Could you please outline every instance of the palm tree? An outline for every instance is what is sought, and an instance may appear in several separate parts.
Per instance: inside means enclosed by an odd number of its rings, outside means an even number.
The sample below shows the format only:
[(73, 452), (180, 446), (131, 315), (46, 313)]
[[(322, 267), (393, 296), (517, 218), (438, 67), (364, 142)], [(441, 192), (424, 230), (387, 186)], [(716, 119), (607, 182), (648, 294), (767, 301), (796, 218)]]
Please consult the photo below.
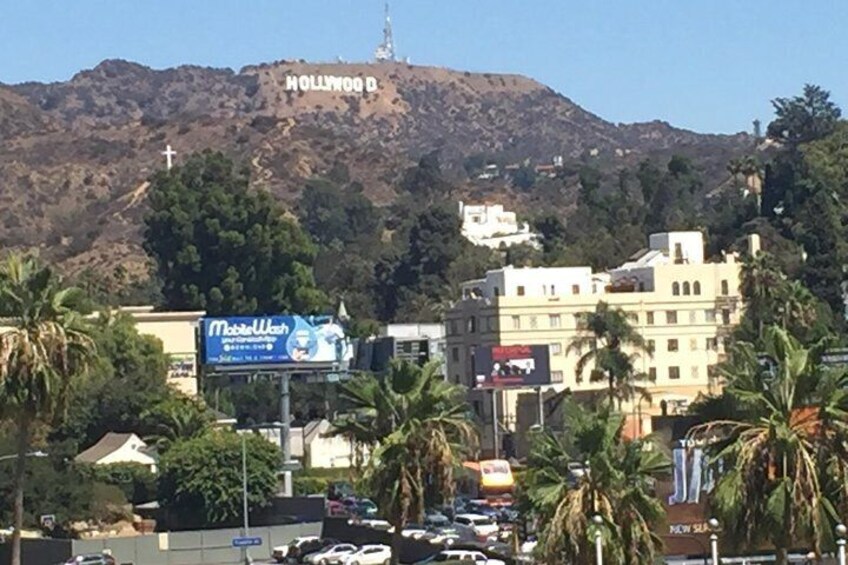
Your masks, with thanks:
[(438, 373), (438, 364), (431, 363), (423, 367), (407, 362), (395, 362), (386, 376), (360, 375), (342, 387), (342, 397), (353, 406), (347, 417), (336, 422), (333, 434), (347, 436), (372, 450), (365, 474), (366, 481), (371, 487), (381, 511), (394, 527), (392, 542), (392, 564), (398, 564), (404, 526), (412, 519), (421, 521), (429, 493), (438, 493), (444, 496), (453, 492), (453, 471), (460, 464), (462, 456), (475, 448), (476, 433), (470, 421), (463, 387), (446, 382)]
[[(837, 518), (833, 498), (822, 485), (822, 479), (834, 464), (844, 471), (845, 431), (848, 427), (848, 396), (843, 388), (848, 381), (844, 374), (835, 375), (819, 363), (822, 346), (805, 348), (783, 328), (771, 326), (764, 331), (764, 350), (760, 354), (751, 343), (740, 342), (733, 347), (729, 362), (720, 369), (726, 381), (725, 392), (735, 400), (737, 416), (732, 419), (721, 419), (693, 428), (691, 437), (713, 442), (711, 462), (727, 469), (717, 483), (712, 502), (730, 536), (751, 545), (767, 541), (773, 543), (777, 551), (779, 565), (785, 565), (792, 544), (811, 544), (818, 556), (829, 537), (830, 527)], [(846, 493), (846, 475), (842, 473), (841, 490)]]
[(649, 440), (625, 441), (623, 437), (624, 418), (607, 407), (596, 413), (587, 411), (576, 404), (566, 406), (567, 432), (563, 436), (546, 433), (537, 436), (531, 450), (525, 482), (525, 501), (538, 515), (544, 527), (540, 542), (541, 557), (545, 563), (589, 563), (594, 561), (592, 516), (599, 515), (603, 520), (605, 562), (627, 565), (651, 563), (661, 554), (662, 542), (654, 532), (664, 516), (661, 504), (653, 494), (653, 476), (669, 469), (669, 459), (658, 449), (646, 449)]
[[(642, 336), (631, 324), (625, 312), (618, 308), (612, 308), (606, 303), (602, 301), (597, 304), (595, 312), (582, 313), (578, 317), (578, 336), (568, 346), (567, 353), (574, 352), (580, 355), (576, 368), (576, 377), (580, 380), (587, 366), (593, 366), (589, 379), (594, 382), (604, 380), (608, 382), (610, 402), (632, 400), (636, 394), (646, 394), (645, 389), (636, 383), (645, 379), (644, 375), (637, 372), (634, 367), (634, 362), (642, 352), (651, 355)], [(632, 350), (631, 354), (626, 352), (625, 348)]]
[(741, 271), (740, 291), (745, 298), (747, 304), (746, 315), (755, 326), (758, 340), (762, 339), (764, 327), (774, 322), (775, 306), (782, 289), (785, 285), (787, 277), (781, 270), (774, 257), (766, 252), (761, 252), (745, 259)]
[(211, 429), (212, 419), (204, 404), (196, 400), (182, 396), (173, 396), (141, 414), (143, 420), (151, 423), (152, 433), (144, 439), (150, 444), (154, 445), (159, 453), (164, 453), (176, 441), (190, 439), (202, 435)]
[(15, 427), (17, 457), (14, 480), (14, 525), (11, 565), (20, 565), (20, 537), (23, 524), (23, 496), (26, 460), (35, 427), (59, 415), (65, 405), (72, 379), (81, 373), (95, 347), (77, 307), (81, 295), (74, 289), (62, 287), (61, 282), (50, 268), (42, 265), (33, 257), (11, 255), (0, 268), (0, 314), (7, 318), (6, 322), (10, 327), (0, 334), (0, 418), (12, 421)]

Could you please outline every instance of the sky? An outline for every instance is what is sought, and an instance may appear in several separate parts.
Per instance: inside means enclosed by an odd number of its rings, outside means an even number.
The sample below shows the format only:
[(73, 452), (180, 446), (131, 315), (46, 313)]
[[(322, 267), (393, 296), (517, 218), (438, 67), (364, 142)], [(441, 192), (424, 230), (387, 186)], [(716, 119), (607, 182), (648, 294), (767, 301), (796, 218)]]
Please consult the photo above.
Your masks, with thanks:
[[(821, 84), (848, 113), (848, 32), (848, 2), (839, 0), (457, 0), (393, 0), (391, 7), (397, 52), (415, 63), (472, 71), (518, 73), (538, 80), (603, 118), (613, 122), (661, 120), (696, 131), (722, 133), (750, 131), (755, 117), (768, 124), (772, 116), (771, 99), (799, 94), (805, 83)], [(234, 68), (282, 59), (365, 61), (381, 39), (383, 1), (371, 0), (0, 0), (0, 82), (12, 84), (29, 81), (63, 81), (109, 57), (129, 60), (160, 69), (185, 64)]]

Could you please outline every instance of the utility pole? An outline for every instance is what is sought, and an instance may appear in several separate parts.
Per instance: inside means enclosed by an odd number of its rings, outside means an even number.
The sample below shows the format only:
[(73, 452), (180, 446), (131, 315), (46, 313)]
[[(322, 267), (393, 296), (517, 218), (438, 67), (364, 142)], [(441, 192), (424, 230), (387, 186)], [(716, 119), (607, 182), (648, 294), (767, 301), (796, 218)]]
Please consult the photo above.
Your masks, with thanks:
[(280, 375), (280, 443), (282, 458), (282, 464), (281, 464), (283, 483), (283, 495), (290, 498), (293, 494), (292, 489), (292, 474), (290, 469), (291, 461), (290, 423), (291, 419), (290, 410), (290, 374), (283, 371)]
[(492, 391), (492, 420), (493, 442), (493, 459), (499, 459), (499, 441), (498, 418), (498, 402), (497, 389), (493, 388)]

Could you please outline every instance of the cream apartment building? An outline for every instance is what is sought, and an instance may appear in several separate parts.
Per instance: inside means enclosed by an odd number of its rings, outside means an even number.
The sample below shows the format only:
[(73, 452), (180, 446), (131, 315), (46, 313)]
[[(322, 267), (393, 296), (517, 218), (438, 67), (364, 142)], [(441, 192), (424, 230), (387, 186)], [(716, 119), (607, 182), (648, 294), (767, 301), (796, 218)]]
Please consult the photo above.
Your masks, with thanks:
[[(579, 314), (593, 311), (600, 300), (625, 311), (653, 350), (653, 356), (641, 355), (636, 366), (655, 380), (650, 386), (652, 402), (640, 401), (638, 406), (623, 407), (648, 419), (650, 414), (659, 413), (662, 402), (670, 412), (682, 410), (701, 393), (714, 390), (718, 385), (711, 371), (723, 354), (725, 339), (739, 320), (742, 306), (739, 291), (740, 264), (735, 254), (727, 254), (722, 262), (705, 263), (703, 235), (699, 232), (674, 232), (650, 235), (648, 247), (617, 268), (605, 273), (593, 273), (589, 267), (559, 268), (505, 268), (488, 272), (485, 278), (463, 284), (463, 298), (446, 313), (448, 379), (471, 387), (475, 381), (474, 354), (476, 347), (496, 345), (548, 345), (552, 385), (543, 388), (559, 392), (567, 388), (576, 393), (604, 390), (606, 383), (589, 381), (588, 370), (581, 376), (576, 374), (577, 352), (568, 352), (569, 345), (578, 337), (577, 319)], [(494, 394), (503, 430), (516, 431), (518, 396), (533, 389), (508, 389)], [(492, 392), (472, 391), (469, 398), (483, 421), (491, 421)], [(486, 426), (484, 445), (492, 444), (490, 426)], [(751, 240), (754, 253), (757, 241)]]

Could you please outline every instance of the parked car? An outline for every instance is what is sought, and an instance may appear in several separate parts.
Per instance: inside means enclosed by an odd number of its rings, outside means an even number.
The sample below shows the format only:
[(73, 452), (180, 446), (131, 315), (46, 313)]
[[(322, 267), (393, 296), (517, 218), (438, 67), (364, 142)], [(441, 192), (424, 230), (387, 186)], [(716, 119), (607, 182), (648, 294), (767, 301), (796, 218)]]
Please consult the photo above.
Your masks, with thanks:
[(469, 513), (478, 514), (490, 517), (496, 520), (499, 518), (500, 510), (490, 505), (484, 501), (478, 500), (470, 501), (466, 504), (464, 513)]
[(347, 555), (342, 565), (387, 565), (391, 559), (391, 548), (385, 545), (365, 545), (356, 552)]
[(376, 504), (372, 501), (368, 499), (360, 499), (356, 501), (354, 508), (354, 513), (362, 517), (367, 518), (375, 517), (378, 513), (378, 508)]
[(454, 524), (457, 530), (472, 533), (475, 538), (485, 541), (489, 538), (498, 534), (499, 530), (499, 526), (493, 518), (483, 515), (470, 513), (457, 515), (454, 520)]
[(450, 521), (446, 515), (440, 512), (433, 510), (429, 510), (424, 513), (423, 525), (430, 528), (436, 528), (445, 527), (450, 525)]
[(415, 524), (407, 524), (402, 531), (402, 535), (409, 538), (414, 539), (420, 539), (425, 536), (428, 532), (427, 528), (421, 525)]
[(472, 562), (476, 564), (485, 565), (505, 565), (504, 561), (490, 558), (480, 551), (453, 549), (449, 549), (441, 552), (434, 557), (433, 562), (438, 563), (452, 561)]
[(316, 536), (305, 536), (303, 537), (295, 538), (288, 547), (288, 551), (284, 559), (288, 561), (302, 562), (305, 557), (322, 549), (329, 546), (341, 543), (334, 539), (322, 539)]
[(341, 563), (346, 556), (357, 551), (358, 547), (352, 544), (343, 543), (325, 547), (317, 552), (310, 554), (304, 558), (304, 562), (313, 565), (335, 565)]
[(75, 556), (65, 562), (65, 565), (116, 565), (116, 560), (109, 554), (102, 553), (100, 554), (84, 554)]

